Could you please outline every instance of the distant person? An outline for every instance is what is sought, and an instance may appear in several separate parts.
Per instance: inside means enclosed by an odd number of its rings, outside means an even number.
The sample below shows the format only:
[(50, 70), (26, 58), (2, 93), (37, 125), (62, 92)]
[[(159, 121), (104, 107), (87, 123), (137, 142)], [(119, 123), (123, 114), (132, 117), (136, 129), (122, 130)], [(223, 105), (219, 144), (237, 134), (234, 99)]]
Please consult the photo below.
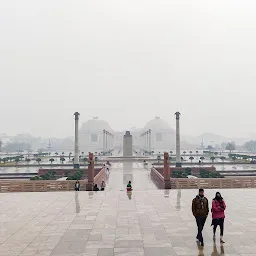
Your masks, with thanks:
[(105, 163), (106, 172), (107, 176), (109, 174), (109, 170), (110, 166), (108, 160), (106, 164)]
[(213, 199), (212, 204), (212, 218), (213, 234), (213, 238), (215, 242), (216, 236), (216, 230), (219, 225), (220, 227), (220, 243), (225, 243), (223, 239), (224, 225), (225, 213), (226, 205), (224, 200), (219, 192), (216, 192), (215, 198)]
[(80, 191), (80, 182), (77, 180), (75, 184), (75, 191)]
[(198, 229), (198, 232), (196, 237), (199, 241), (201, 246), (204, 246), (204, 242), (202, 233), (205, 222), (208, 216), (209, 210), (208, 200), (204, 195), (204, 191), (203, 189), (199, 189), (199, 194), (193, 199), (192, 204), (192, 212), (196, 220), (197, 225)]
[(104, 191), (106, 186), (106, 184), (104, 180), (102, 180), (101, 187), (101, 191)]
[(127, 185), (127, 191), (132, 191), (132, 187), (131, 182), (130, 180)]
[(96, 183), (93, 188), (93, 191), (99, 191), (99, 189)]

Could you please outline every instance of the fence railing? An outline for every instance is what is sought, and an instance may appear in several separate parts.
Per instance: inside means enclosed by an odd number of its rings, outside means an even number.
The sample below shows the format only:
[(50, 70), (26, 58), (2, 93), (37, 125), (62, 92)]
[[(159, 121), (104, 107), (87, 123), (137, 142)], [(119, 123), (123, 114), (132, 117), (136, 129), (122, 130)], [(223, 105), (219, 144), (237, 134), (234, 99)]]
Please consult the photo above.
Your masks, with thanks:
[[(216, 188), (256, 188), (256, 177), (233, 177), (231, 178), (199, 178), (195, 179), (183, 178), (171, 178), (170, 181), (171, 189), (188, 189), (209, 188), (207, 189)], [(151, 168), (151, 178), (158, 188), (161, 189), (165, 187), (165, 183), (164, 178), (160, 172), (158, 172), (155, 168)]]
[[(38, 180), (32, 181), (28, 180), (28, 181), (21, 180), (17, 181), (11, 180), (1, 180), (0, 183), (0, 192), (37, 192), (58, 191), (67, 191), (74, 190), (75, 180), (58, 181), (54, 180)], [(87, 180), (80, 180), (80, 190), (86, 190)]]
[(246, 177), (244, 178), (212, 178), (206, 179), (200, 178), (196, 179), (180, 178), (172, 178), (170, 179), (171, 183), (171, 188), (174, 189), (189, 189), (208, 188), (208, 189), (213, 188), (256, 188), (256, 177)]

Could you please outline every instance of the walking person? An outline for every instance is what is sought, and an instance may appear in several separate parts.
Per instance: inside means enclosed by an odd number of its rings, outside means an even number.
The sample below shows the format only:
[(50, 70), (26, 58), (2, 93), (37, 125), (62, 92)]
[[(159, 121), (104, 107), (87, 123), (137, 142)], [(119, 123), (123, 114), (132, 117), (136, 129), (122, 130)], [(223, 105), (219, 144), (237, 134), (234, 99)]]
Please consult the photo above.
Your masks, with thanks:
[(199, 189), (199, 194), (193, 199), (192, 204), (192, 212), (196, 220), (197, 225), (198, 229), (198, 232), (196, 237), (199, 241), (201, 246), (204, 246), (204, 242), (202, 233), (205, 222), (208, 216), (209, 211), (209, 207), (208, 200), (204, 195), (204, 191), (203, 189)]
[(213, 199), (212, 204), (212, 220), (213, 232), (213, 236), (214, 242), (216, 239), (216, 230), (219, 225), (220, 227), (220, 243), (225, 243), (223, 239), (224, 225), (225, 213), (226, 205), (224, 200), (219, 192), (216, 192), (215, 198)]
[(77, 180), (75, 184), (75, 191), (80, 191), (80, 182)]

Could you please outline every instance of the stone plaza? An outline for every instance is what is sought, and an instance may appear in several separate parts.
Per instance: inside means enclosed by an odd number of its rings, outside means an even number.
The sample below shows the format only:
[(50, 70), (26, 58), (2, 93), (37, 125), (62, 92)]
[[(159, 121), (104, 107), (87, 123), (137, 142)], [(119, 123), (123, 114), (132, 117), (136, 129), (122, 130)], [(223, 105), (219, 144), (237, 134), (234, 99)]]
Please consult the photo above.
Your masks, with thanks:
[[(227, 204), (224, 237), (226, 242), (222, 247), (219, 242), (219, 233), (215, 244), (212, 239), (211, 216), (208, 217), (204, 230), (205, 247), (201, 247), (196, 242), (196, 223), (191, 211), (191, 201), (197, 195), (198, 190), (157, 190), (154, 184), (150, 181), (148, 171), (140, 165), (124, 166), (118, 164), (112, 168), (107, 185), (106, 191), (92, 192), (85, 191), (26, 193), (0, 193), (0, 256), (7, 256), (96, 256), (123, 256), (127, 255), (138, 256), (175, 256), (184, 255), (195, 256), (199, 255), (204, 256), (230, 255), (251, 256), (256, 255), (256, 217), (255, 213), (256, 205), (255, 197), (256, 189), (224, 189), (220, 190)], [(134, 191), (129, 195), (125, 190), (125, 185), (128, 179), (132, 181)], [(205, 196), (211, 201), (217, 190), (205, 190)]]

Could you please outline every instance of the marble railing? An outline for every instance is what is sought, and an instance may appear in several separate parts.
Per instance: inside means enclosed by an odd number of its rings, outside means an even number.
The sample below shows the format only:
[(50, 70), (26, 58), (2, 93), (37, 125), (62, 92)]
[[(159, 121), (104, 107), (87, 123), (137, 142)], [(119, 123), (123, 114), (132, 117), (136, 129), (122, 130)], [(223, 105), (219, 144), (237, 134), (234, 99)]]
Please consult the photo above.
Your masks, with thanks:
[(200, 178), (196, 179), (180, 178), (172, 178), (170, 179), (171, 183), (171, 188), (174, 189), (192, 189), (205, 188), (209, 189), (220, 188), (224, 189), (227, 188), (256, 188), (256, 177), (240, 177), (238, 178), (212, 178), (206, 179)]
[[(207, 189), (228, 188), (256, 188), (256, 177), (233, 177), (231, 178), (199, 178), (195, 179), (183, 178), (170, 178), (170, 181), (171, 189), (194, 189), (203, 188)], [(151, 178), (156, 185), (159, 189), (166, 187), (166, 183), (164, 180), (164, 178), (160, 172), (158, 172), (155, 168), (151, 168)]]
[[(58, 181), (54, 180), (34, 180), (36, 181), (28, 180), (0, 180), (0, 192), (36, 192), (57, 191), (67, 191), (74, 190), (75, 180)], [(80, 190), (86, 190), (87, 180), (80, 180)]]
[[(0, 180), (0, 193), (7, 192), (36, 192), (59, 191), (67, 191), (74, 190), (75, 180), (67, 180), (63, 181), (51, 180)], [(80, 180), (80, 190), (92, 190), (93, 184), (94, 183), (100, 185), (102, 181), (102, 180), (106, 181), (106, 173), (105, 168), (101, 168), (103, 169), (96, 169), (95, 172), (94, 182), (91, 184), (88, 184), (88, 180), (86, 179)]]

